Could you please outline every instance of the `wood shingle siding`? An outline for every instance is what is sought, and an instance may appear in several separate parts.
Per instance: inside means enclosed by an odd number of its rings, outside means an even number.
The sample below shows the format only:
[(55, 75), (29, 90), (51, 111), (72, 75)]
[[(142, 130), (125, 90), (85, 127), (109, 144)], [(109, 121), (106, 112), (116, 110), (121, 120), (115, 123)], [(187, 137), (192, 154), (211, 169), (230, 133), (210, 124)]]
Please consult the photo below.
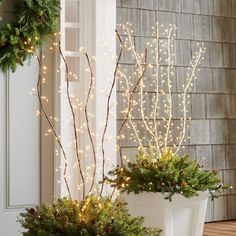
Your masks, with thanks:
[[(182, 153), (190, 153), (192, 158), (196, 159), (207, 168), (215, 168), (219, 169), (219, 174), (224, 182), (234, 185), (234, 191), (225, 191), (218, 199), (213, 202), (209, 201), (206, 221), (216, 221), (236, 218), (236, 114), (236, 0), (117, 0), (117, 23), (125, 23), (128, 21), (133, 23), (134, 34), (132, 40), (139, 51), (144, 49), (146, 42), (152, 38), (151, 33), (151, 26), (157, 21), (167, 27), (171, 23), (177, 25), (177, 30), (175, 68), (175, 83), (172, 88), (177, 96), (181, 93), (183, 81), (192, 53), (196, 47), (196, 43), (203, 41), (207, 49), (197, 80), (190, 95), (191, 99), (190, 112), (192, 119), (189, 130), (190, 140), (187, 141)], [(123, 152), (131, 159), (134, 158), (136, 145), (133, 141), (128, 140), (122, 143)], [(122, 116), (119, 109), (124, 105), (121, 101), (122, 88), (118, 82), (117, 87), (117, 94), (119, 105), (117, 110), (118, 126), (122, 121)], [(123, 65), (128, 71), (132, 71), (134, 66), (134, 62), (132, 58), (124, 54), (121, 61)], [(177, 122), (179, 117), (177, 108), (175, 107), (174, 112)], [(138, 124), (140, 116), (137, 112), (136, 118)], [(152, 63), (151, 58), (148, 58), (148, 62)]]

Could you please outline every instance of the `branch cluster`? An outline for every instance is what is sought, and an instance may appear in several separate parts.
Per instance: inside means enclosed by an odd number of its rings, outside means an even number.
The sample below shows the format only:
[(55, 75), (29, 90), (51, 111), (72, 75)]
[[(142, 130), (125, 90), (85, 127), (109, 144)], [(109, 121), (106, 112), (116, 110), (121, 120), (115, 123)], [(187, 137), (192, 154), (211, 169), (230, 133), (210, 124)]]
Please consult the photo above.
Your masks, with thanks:
[[(169, 29), (165, 29), (157, 23), (153, 28), (153, 40), (147, 43), (145, 53), (139, 51), (133, 40), (131, 25), (129, 24), (121, 26), (126, 39), (123, 46), (134, 62), (133, 67), (133, 72), (129, 72), (121, 65), (119, 66), (118, 77), (122, 93), (122, 106), (124, 109), (120, 112), (123, 116), (123, 121), (120, 127), (118, 135), (118, 145), (121, 151), (121, 146), (122, 140), (126, 141), (129, 139), (135, 143), (145, 152), (147, 146), (149, 152), (156, 152), (158, 159), (170, 146), (176, 155), (183, 143), (186, 139), (188, 115), (188, 111), (189, 97), (188, 93), (191, 89), (197, 73), (199, 65), (203, 59), (205, 48), (203, 44), (199, 44), (193, 56), (185, 78), (182, 90), (178, 97), (173, 93), (173, 87), (175, 76), (175, 70), (174, 65), (176, 57), (175, 52), (175, 42), (176, 27), (171, 24)], [(174, 118), (174, 109), (176, 110), (179, 109), (179, 123)], [(125, 138), (124, 127), (129, 135)], [(123, 158), (120, 150), (121, 163), (123, 164)]]

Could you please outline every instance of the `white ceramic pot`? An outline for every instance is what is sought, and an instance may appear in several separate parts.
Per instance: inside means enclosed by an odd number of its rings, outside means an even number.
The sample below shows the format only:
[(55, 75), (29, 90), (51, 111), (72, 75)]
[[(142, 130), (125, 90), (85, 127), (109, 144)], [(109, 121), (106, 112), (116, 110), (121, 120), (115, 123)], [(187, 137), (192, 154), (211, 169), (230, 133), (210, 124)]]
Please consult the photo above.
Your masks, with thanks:
[(150, 193), (144, 192), (140, 194), (135, 194), (131, 193), (127, 195), (124, 195), (124, 200), (128, 203), (128, 207), (132, 216), (144, 216), (145, 220), (144, 224), (147, 226), (153, 226), (162, 229), (162, 236), (202, 236), (203, 232), (206, 211), (208, 198), (208, 192), (201, 192), (198, 197), (193, 197), (189, 199), (179, 194), (175, 194), (172, 198), (172, 201), (166, 200), (163, 198), (168, 194), (154, 193)]

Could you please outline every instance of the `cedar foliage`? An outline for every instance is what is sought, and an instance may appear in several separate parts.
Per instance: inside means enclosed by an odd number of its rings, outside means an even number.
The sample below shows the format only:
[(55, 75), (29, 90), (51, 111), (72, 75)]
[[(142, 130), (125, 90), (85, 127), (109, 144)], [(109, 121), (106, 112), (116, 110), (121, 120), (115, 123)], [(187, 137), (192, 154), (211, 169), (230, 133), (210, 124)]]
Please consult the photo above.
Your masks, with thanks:
[(13, 13), (15, 17), (15, 22), (6, 22), (0, 18), (0, 69), (5, 72), (10, 69), (15, 72), (17, 65), (23, 65), (24, 61), (35, 53), (35, 50), (42, 45), (42, 41), (48, 36), (56, 32), (57, 19), (60, 13), (60, 0), (19, 0), (15, 2), (15, 12)]
[(52, 206), (48, 205), (43, 205), (40, 207), (27, 209), (27, 212), (20, 215), (19, 221), (24, 228), (29, 230), (22, 235), (26, 236), (97, 236), (95, 235), (104, 236), (160, 236), (160, 231), (154, 228), (147, 228), (142, 226), (143, 221), (143, 217), (131, 217), (128, 212), (122, 201), (117, 199), (118, 200), (113, 201), (108, 197), (104, 198), (94, 195), (90, 195), (81, 202), (73, 201), (67, 198), (58, 199)]
[(163, 153), (161, 158), (156, 158), (149, 154), (145, 154), (140, 150), (134, 162), (128, 162), (128, 165), (123, 167), (124, 168), (119, 167), (109, 172), (112, 177), (107, 177), (106, 179), (112, 186), (116, 187), (123, 192), (139, 194), (144, 191), (149, 192), (154, 192), (169, 193), (169, 195), (165, 198), (171, 201), (173, 194), (182, 194), (184, 197), (189, 198), (199, 195), (199, 192), (209, 191), (213, 199), (217, 194), (222, 192), (222, 190), (230, 187), (222, 184), (220, 179), (217, 175), (217, 170), (206, 171), (200, 166), (196, 160), (189, 159), (188, 155), (182, 156), (173, 155), (170, 149), (169, 151)]

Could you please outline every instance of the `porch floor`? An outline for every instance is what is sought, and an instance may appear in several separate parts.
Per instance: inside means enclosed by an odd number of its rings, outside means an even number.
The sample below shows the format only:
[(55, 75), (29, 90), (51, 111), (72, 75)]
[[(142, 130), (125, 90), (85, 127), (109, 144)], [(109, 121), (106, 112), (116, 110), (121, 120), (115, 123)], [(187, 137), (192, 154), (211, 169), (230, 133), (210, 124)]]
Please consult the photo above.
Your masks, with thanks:
[(223, 222), (218, 222), (210, 223), (206, 223), (204, 228), (204, 232), (203, 236), (236, 236), (236, 221), (225, 221)]

